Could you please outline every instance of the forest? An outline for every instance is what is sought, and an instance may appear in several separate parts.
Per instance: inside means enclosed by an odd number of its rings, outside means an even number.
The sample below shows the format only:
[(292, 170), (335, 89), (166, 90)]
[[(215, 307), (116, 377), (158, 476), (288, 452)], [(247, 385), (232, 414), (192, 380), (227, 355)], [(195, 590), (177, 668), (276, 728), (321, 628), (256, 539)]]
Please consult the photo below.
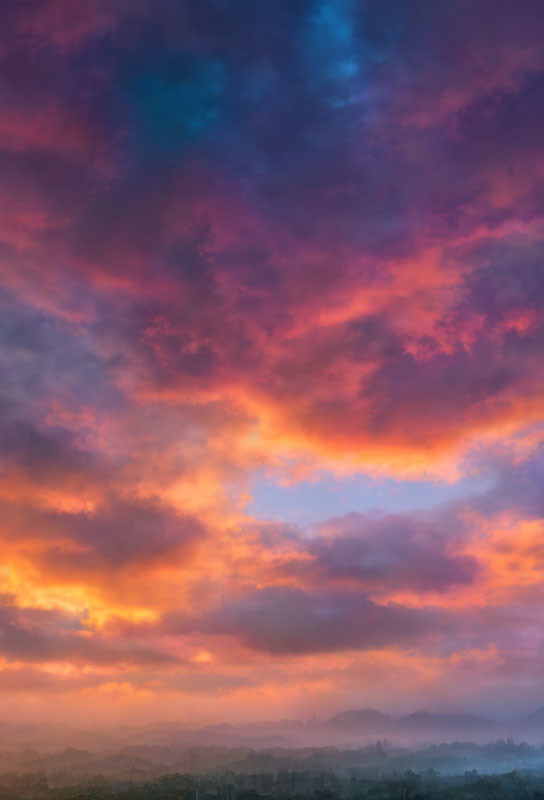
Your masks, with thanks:
[(341, 775), (320, 770), (296, 771), (282, 770), (277, 773), (237, 773), (229, 772), (213, 775), (172, 774), (145, 781), (137, 773), (122, 780), (114, 780), (99, 776), (76, 785), (50, 786), (44, 771), (34, 774), (7, 774), (0, 777), (0, 800), (293, 800), (483, 800), (501, 798), (505, 800), (544, 800), (544, 770), (513, 771), (501, 774), (481, 774), (476, 770), (467, 770), (461, 775), (442, 775), (433, 768), (416, 772), (410, 769), (403, 773), (393, 772), (373, 778)]

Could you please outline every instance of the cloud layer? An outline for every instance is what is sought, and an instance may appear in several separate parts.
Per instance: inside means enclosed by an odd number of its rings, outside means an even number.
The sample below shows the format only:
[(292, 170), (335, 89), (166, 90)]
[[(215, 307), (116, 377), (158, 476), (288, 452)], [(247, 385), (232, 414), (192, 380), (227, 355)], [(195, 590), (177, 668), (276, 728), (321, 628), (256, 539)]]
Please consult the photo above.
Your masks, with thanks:
[[(16, 714), (42, 713), (52, 692), (76, 697), (98, 718), (120, 712), (146, 717), (190, 713), (203, 720), (239, 709), (242, 716), (334, 709), (345, 703), (393, 703), (401, 684), (423, 703), (458, 702), (455, 686), (464, 685), (467, 703), (540, 703), (538, 673), (543, 637), (538, 611), (544, 591), (542, 464), (544, 385), (543, 85), (542, 4), (533, 0), (437, 4), (430, 1), (365, 3), (342, 0), (238, 4), (173, 2), (42, 0), (31, 7), (8, 3), (0, 12), (0, 540), (4, 557), (0, 577), (0, 683), (17, 702)], [(251, 482), (257, 473), (297, 491), (298, 481), (354, 476), (437, 483), (486, 478), (486, 488), (431, 507), (394, 513), (357, 507), (304, 528), (291, 525), (279, 506), (274, 521), (247, 512)]]

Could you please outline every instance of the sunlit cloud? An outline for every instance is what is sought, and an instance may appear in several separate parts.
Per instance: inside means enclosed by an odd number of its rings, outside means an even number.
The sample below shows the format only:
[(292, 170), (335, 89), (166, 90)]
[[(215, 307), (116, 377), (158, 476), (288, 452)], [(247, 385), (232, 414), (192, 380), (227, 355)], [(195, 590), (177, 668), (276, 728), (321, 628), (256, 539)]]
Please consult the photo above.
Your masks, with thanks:
[(340, 3), (250, 4), (241, 12), (214, 3), (41, 1), (33, 7), (13, 4), (2, 12), (0, 119), (0, 689), (12, 702), (10, 713), (70, 715), (54, 698), (71, 698), (94, 719), (176, 717), (182, 708), (200, 721), (332, 711), (359, 703), (403, 707), (402, 685), (418, 703), (447, 707), (470, 701), (489, 709), (506, 697), (538, 700), (542, 638), (538, 612), (544, 594), (542, 425), (544, 406), (544, 274), (542, 52), (539, 3), (496, 3), (492, 15), (464, 1), (434, 13), (432, 2)]

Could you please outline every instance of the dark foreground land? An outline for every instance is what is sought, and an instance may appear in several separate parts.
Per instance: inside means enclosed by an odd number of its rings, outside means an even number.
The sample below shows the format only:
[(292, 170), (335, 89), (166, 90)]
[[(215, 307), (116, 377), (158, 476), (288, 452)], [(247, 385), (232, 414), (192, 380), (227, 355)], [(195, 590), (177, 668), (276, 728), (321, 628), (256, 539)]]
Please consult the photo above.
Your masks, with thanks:
[(281, 772), (276, 776), (270, 773), (250, 774), (227, 773), (219, 776), (167, 775), (151, 781), (138, 782), (136, 774), (132, 780), (111, 781), (101, 776), (76, 786), (50, 787), (44, 775), (3, 775), (0, 791), (1, 800), (69, 800), (97, 799), (180, 800), (415, 800), (483, 800), (499, 798), (506, 800), (544, 800), (544, 770), (522, 773), (515, 771), (498, 775), (480, 775), (474, 770), (461, 775), (442, 776), (431, 769), (417, 773), (409, 770), (404, 773), (375, 778), (342, 777), (330, 772)]
[(176, 749), (157, 745), (134, 745), (96, 752), (68, 748), (60, 752), (39, 753), (30, 749), (0, 752), (0, 800), (81, 800), (85, 799), (192, 800), (440, 800), (544, 800), (544, 747), (514, 742), (509, 739), (482, 745), (466, 742), (431, 744), (413, 749), (394, 746), (386, 740), (349, 750), (330, 747), (296, 749), (276, 748), (262, 750), (208, 746)]

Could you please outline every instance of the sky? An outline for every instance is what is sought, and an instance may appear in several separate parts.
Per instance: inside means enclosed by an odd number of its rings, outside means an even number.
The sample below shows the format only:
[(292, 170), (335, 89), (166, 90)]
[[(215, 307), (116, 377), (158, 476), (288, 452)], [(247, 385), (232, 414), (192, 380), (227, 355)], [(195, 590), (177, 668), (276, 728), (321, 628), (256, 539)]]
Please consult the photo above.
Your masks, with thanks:
[(326, 715), (368, 705), (392, 712), (464, 709), (497, 716), (531, 711), (543, 704), (544, 605), (544, 102), (544, 7), (541, 0), (132, 0), (37, 0), (0, 5), (0, 719), (123, 722), (177, 719), (194, 723)]

